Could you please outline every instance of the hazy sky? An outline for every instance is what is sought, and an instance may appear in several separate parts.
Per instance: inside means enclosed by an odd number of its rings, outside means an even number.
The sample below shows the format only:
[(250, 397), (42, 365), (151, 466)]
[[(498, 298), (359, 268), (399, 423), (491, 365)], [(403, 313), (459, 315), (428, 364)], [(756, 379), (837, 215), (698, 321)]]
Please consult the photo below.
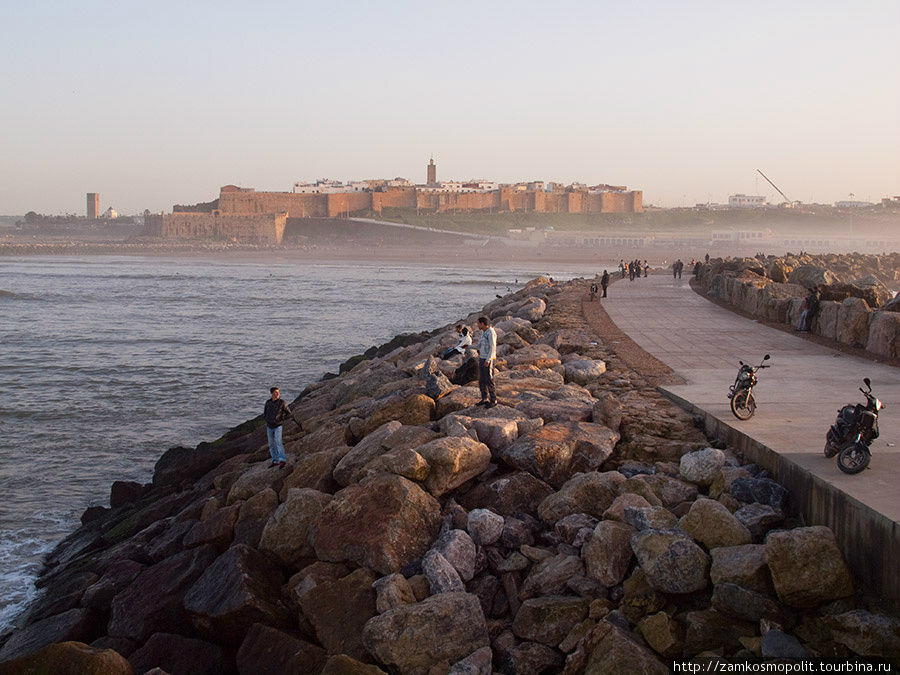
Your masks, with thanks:
[(898, 0), (816, 1), (502, 2), (333, 2), (3, 1), (0, 5), (0, 214), (84, 212), (86, 191), (100, 192), (101, 204), (128, 213), (214, 199), (221, 185), (233, 183), (262, 190), (289, 190), (294, 181), (325, 177), (348, 179), (403, 176), (423, 183), (428, 156), (435, 155), (439, 179), (489, 178), (505, 182), (533, 179), (621, 184), (644, 191), (644, 203), (672, 206), (727, 199), (734, 192), (777, 196), (754, 171), (760, 167), (793, 200), (830, 202), (849, 198), (876, 200), (900, 193), (900, 8)]

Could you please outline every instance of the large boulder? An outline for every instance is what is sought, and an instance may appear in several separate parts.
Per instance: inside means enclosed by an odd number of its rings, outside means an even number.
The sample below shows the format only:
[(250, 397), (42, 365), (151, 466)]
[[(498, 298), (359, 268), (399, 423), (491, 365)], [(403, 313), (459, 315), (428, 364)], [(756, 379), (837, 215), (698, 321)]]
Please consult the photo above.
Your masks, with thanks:
[(319, 672), (324, 665), (326, 656), (325, 650), (318, 646), (300, 639), (274, 628), (260, 624), (254, 624), (248, 631), (236, 654), (236, 662), (239, 675), (254, 675), (258, 673), (304, 673)]
[(626, 523), (609, 520), (604, 520), (597, 524), (590, 538), (582, 548), (582, 557), (584, 561), (587, 576), (596, 580), (606, 587), (613, 587), (622, 582), (629, 568), (633, 554), (630, 541), (636, 530)]
[(582, 672), (594, 674), (639, 673), (646, 675), (667, 675), (669, 671), (668, 667), (656, 658), (655, 654), (637, 641), (634, 636), (608, 620), (601, 620), (579, 644), (576, 650), (567, 661), (567, 672)]
[(787, 502), (788, 494), (785, 488), (773, 480), (766, 478), (736, 478), (731, 484), (729, 489), (731, 494), (738, 500), (747, 504), (757, 502), (784, 513)]
[(442, 663), (451, 664), (490, 644), (485, 619), (477, 596), (466, 593), (443, 593), (426, 599), (421, 602), (395, 608), (371, 619), (366, 623), (363, 633), (364, 645), (378, 661), (405, 675), (425, 675), (432, 667)]
[(363, 661), (371, 660), (361, 635), (366, 622), (376, 614), (376, 593), (373, 586), (378, 577), (369, 570), (361, 568), (335, 581), (325, 581), (316, 585), (300, 597), (301, 614), (311, 623), (319, 641), (329, 654), (345, 654)]
[(333, 478), (333, 472), (337, 464), (350, 449), (347, 445), (341, 445), (334, 448), (318, 451), (299, 457), (294, 465), (293, 472), (286, 477), (282, 484), (282, 497), (286, 496), (288, 490), (292, 488), (309, 488), (324, 492), (333, 493), (337, 486)]
[(422, 570), (427, 580), (432, 595), (451, 592), (465, 592), (465, 585), (453, 565), (439, 551), (432, 549), (422, 558)]
[(500, 457), (510, 466), (530, 473), (553, 486), (560, 486), (577, 472), (593, 471), (609, 458), (619, 438), (618, 434), (601, 425), (587, 422), (551, 422), (519, 438), (515, 443), (500, 451)]
[(836, 325), (836, 339), (843, 344), (863, 347), (867, 344), (869, 329), (869, 321), (872, 314), (865, 300), (851, 297), (846, 299), (841, 302)]
[(289, 491), (285, 502), (278, 507), (269, 519), (262, 532), (258, 547), (260, 551), (272, 554), (285, 566), (291, 568), (303, 559), (314, 556), (314, 550), (308, 540), (311, 527), (322, 510), (332, 500), (332, 495), (307, 488), (295, 489)]
[(339, 491), (319, 515), (311, 531), (310, 537), (319, 560), (334, 562), (350, 561), (377, 571), (382, 575), (399, 571), (404, 565), (421, 557), (437, 535), (441, 522), (440, 505), (432, 496), (407, 479), (392, 474), (379, 474)]
[[(0, 650), (0, 662), (18, 659), (57, 642), (69, 642), (78, 643), (92, 640), (96, 636), (100, 614), (94, 609), (74, 608), (60, 614), (48, 617), (28, 625), (13, 633)], [(95, 654), (88, 654), (91, 658), (83, 658), (84, 662), (99, 661)], [(77, 647), (70, 650), (78, 653)], [(47, 658), (54, 657), (51, 653)], [(8, 671), (13, 673), (22, 671)]]
[(679, 531), (645, 530), (632, 537), (631, 544), (641, 568), (646, 575), (648, 583), (654, 588), (664, 593), (681, 594), (690, 593), (707, 587), (708, 583), (709, 557), (687, 534)]
[(398, 421), (405, 425), (419, 425), (429, 423), (435, 412), (435, 400), (424, 393), (410, 396), (401, 395), (388, 397), (372, 414), (368, 416), (363, 425), (363, 434), (367, 435), (385, 423), (394, 420)]
[(836, 281), (835, 275), (829, 270), (823, 267), (812, 265), (800, 265), (791, 272), (789, 278), (789, 283), (796, 284), (808, 289), (813, 288), (817, 286), (830, 284)]
[(606, 372), (606, 363), (601, 360), (580, 359), (566, 362), (564, 366), (564, 376), (566, 382), (572, 382), (584, 386), (595, 382), (603, 376)]
[(704, 498), (699, 498), (692, 504), (689, 511), (680, 519), (680, 527), (708, 549), (713, 549), (724, 546), (735, 546), (751, 543), (752, 537), (748, 529), (722, 504), (715, 500)]
[(679, 472), (686, 480), (697, 484), (707, 486), (711, 484), (725, 463), (725, 456), (723, 451), (709, 447), (703, 449), (686, 453), (680, 458)]
[(716, 585), (730, 583), (763, 593), (771, 593), (773, 589), (770, 573), (766, 562), (765, 545), (749, 544), (745, 545), (717, 548), (711, 551), (712, 562), (710, 570), (711, 582)]
[(567, 590), (567, 584), (573, 578), (585, 575), (583, 561), (576, 555), (569, 555), (562, 553), (544, 558), (532, 568), (524, 583), (519, 597), (523, 599), (537, 596), (556, 595), (563, 595)]
[(198, 631), (207, 638), (226, 643), (236, 643), (242, 641), (251, 624), (260, 623), (277, 626), (287, 622), (287, 611), (280, 601), (280, 589), (283, 579), (279, 568), (260, 552), (239, 543), (231, 548), (213, 562), (193, 585), (185, 596), (184, 607)]
[(472, 539), (465, 531), (458, 529), (451, 529), (441, 535), (435, 543), (432, 549), (441, 553), (444, 557), (454, 568), (464, 582), (471, 581), (475, 573), (476, 561), (476, 546)]
[(536, 514), (539, 504), (548, 496), (554, 492), (552, 487), (525, 471), (517, 471), (479, 484), (460, 498), (460, 504), (469, 509), (481, 507), (489, 509), (503, 516), (509, 516), (519, 513)]
[(362, 469), (371, 461), (385, 452), (384, 442), (394, 433), (400, 430), (404, 424), (395, 420), (391, 420), (370, 432), (339, 460), (334, 469), (333, 476), (338, 483), (345, 486), (358, 481), (363, 477)]
[(576, 475), (561, 486), (558, 492), (551, 494), (542, 501), (538, 509), (540, 519), (549, 524), (554, 524), (566, 516), (576, 513), (584, 513), (600, 517), (618, 495), (619, 489), (626, 480), (621, 473), (614, 471), (600, 473), (594, 471)]
[(48, 645), (27, 655), (7, 660), (0, 655), (0, 675), (133, 675), (133, 669), (125, 658), (112, 649), (98, 649), (77, 641), (64, 641)]
[(459, 486), (483, 472), (490, 465), (491, 455), (490, 449), (484, 444), (467, 437), (446, 437), (436, 439), (419, 447), (416, 451), (428, 462), (429, 471), (424, 481), (425, 488), (434, 496), (438, 497)]
[[(547, 422), (564, 422), (577, 421), (586, 422), (592, 419), (593, 409), (596, 401), (587, 390), (576, 384), (566, 384), (540, 393), (526, 393), (519, 396), (520, 402), (515, 405), (518, 411), (530, 418), (540, 418)], [(498, 394), (507, 395), (506, 391), (498, 387)]]
[(850, 571), (836, 543), (834, 535), (830, 528), (822, 526), (814, 526), (791, 530), (771, 532), (766, 539), (765, 546), (766, 559), (778, 597), (782, 602), (793, 607), (810, 608), (829, 601), (849, 596), (853, 593), (853, 585)]
[(128, 660), (135, 673), (145, 673), (157, 667), (168, 673), (195, 673), (199, 675), (217, 675), (228, 670), (227, 660), (221, 647), (204, 641), (169, 633), (155, 633), (143, 646), (130, 654)]
[(590, 600), (586, 598), (576, 598), (569, 596), (548, 596), (525, 600), (516, 613), (512, 626), (513, 633), (518, 637), (525, 640), (531, 640), (555, 647), (566, 637), (573, 628), (587, 617)]
[(531, 366), (542, 369), (549, 369), (561, 365), (561, 361), (559, 352), (551, 346), (543, 344), (535, 344), (520, 349), (505, 358), (508, 367), (510, 368)]
[(161, 561), (145, 569), (122, 591), (116, 595), (111, 604), (107, 633), (111, 636), (129, 638), (141, 643), (154, 632), (169, 632), (188, 628), (182, 604), (188, 590), (210, 566), (216, 557), (216, 550), (211, 546), (207, 545), (184, 551)]
[(873, 313), (870, 319), (868, 338), (866, 344), (866, 350), (880, 356), (891, 358), (900, 356), (900, 342), (897, 338), (900, 333), (900, 313), (889, 311), (879, 311)]
[(856, 609), (836, 615), (830, 618), (829, 624), (835, 641), (846, 646), (856, 654), (873, 657), (896, 659), (900, 658), (900, 619), (882, 614), (877, 614), (861, 609)]
[(526, 320), (530, 322), (535, 322), (542, 318), (546, 310), (546, 302), (540, 298), (533, 297), (527, 299), (524, 303), (515, 310), (514, 317)]

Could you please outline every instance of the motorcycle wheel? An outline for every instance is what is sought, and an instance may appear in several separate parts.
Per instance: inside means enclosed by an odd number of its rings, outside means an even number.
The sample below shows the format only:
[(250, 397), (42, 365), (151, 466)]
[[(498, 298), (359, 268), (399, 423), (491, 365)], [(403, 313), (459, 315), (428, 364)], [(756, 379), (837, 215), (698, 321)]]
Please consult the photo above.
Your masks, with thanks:
[(755, 399), (748, 389), (742, 389), (735, 393), (731, 400), (730, 405), (732, 413), (740, 420), (749, 420), (753, 415), (756, 408)]
[(853, 443), (844, 448), (838, 456), (837, 463), (840, 470), (848, 474), (856, 474), (861, 472), (868, 466), (870, 459), (870, 454), (866, 447), (860, 443)]

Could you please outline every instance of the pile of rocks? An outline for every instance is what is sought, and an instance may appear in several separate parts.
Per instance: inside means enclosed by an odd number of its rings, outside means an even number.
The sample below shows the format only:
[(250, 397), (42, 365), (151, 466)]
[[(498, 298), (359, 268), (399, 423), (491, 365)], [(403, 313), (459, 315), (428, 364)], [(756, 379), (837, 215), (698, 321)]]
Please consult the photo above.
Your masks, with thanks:
[(900, 357), (900, 300), (894, 299), (891, 287), (896, 288), (900, 275), (900, 253), (882, 256), (854, 254), (840, 255), (767, 257), (712, 260), (700, 268), (699, 283), (708, 295), (725, 301), (750, 314), (774, 322), (796, 326), (804, 307), (804, 299), (809, 289), (816, 287), (822, 289), (820, 311), (812, 323), (811, 332), (847, 345), (865, 349), (877, 355), (890, 358)]
[(689, 416), (666, 401), (586, 330), (581, 308), (583, 283), (556, 284), (540, 279), (482, 309), (493, 318), (499, 335), (497, 389), (500, 406), (482, 409), (476, 382), (454, 387), (446, 380), (459, 361), (437, 361), (432, 354), (456, 341), (453, 328), (360, 362), (344, 375), (313, 384), (291, 405), (301, 426), (286, 426), (287, 467), (270, 467), (261, 420), (251, 420), (212, 444), (168, 450), (157, 463), (152, 484), (116, 483), (108, 507), (88, 509), (82, 526), (52, 552), (39, 583), (44, 592), (0, 651), (0, 674), (35, 664), (84, 663), (82, 672), (257, 673), (434, 673), (667, 672), (670, 658), (900, 655), (900, 621), (862, 605), (830, 529), (792, 526), (786, 491), (757, 466), (744, 464), (732, 451), (711, 446)]

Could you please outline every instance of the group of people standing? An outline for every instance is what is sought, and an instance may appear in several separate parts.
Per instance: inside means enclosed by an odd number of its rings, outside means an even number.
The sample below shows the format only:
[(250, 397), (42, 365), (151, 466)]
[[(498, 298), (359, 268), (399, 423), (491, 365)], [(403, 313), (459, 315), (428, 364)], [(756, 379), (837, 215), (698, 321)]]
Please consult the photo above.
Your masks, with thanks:
[(649, 265), (646, 259), (642, 262), (638, 259), (625, 263), (624, 259), (621, 259), (619, 264), (619, 268), (622, 280), (624, 279), (627, 273), (631, 281), (642, 276), (642, 271), (644, 277), (648, 277)]
[[(497, 334), (488, 317), (480, 316), (477, 323), (481, 334), (478, 344), (477, 370), (481, 399), (476, 405), (491, 408), (497, 405), (495, 386), (493, 379), (497, 348)], [(268, 444), (272, 467), (283, 468), (286, 464), (286, 456), (282, 436), (284, 423), (291, 417), (299, 428), (300, 424), (280, 395), (278, 387), (270, 387), (270, 397), (265, 403), (263, 416), (266, 423)], [(456, 354), (471, 355), (457, 370), (453, 379), (456, 380), (463, 370), (468, 368), (469, 376), (463, 384), (471, 380), (471, 368), (474, 364), (474, 352), (471, 348), (473, 335), (467, 326), (460, 324), (455, 327), (459, 338), (456, 345), (440, 354), (441, 359), (448, 359)]]

